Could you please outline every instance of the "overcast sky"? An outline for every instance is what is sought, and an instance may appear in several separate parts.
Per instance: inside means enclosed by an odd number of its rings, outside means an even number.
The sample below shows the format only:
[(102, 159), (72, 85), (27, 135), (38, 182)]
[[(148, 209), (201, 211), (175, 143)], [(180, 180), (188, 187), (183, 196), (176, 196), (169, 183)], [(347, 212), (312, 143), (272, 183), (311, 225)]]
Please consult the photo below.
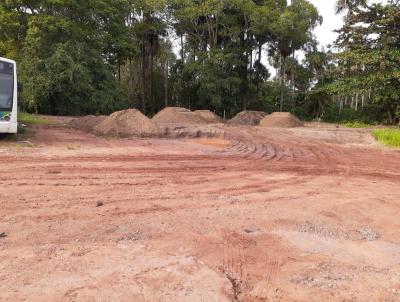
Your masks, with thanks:
[[(308, 0), (312, 3), (318, 8), (320, 14), (323, 18), (323, 24), (315, 30), (315, 34), (318, 40), (322, 46), (326, 46), (330, 44), (336, 39), (336, 35), (333, 31), (340, 28), (343, 23), (343, 15), (335, 15), (335, 6), (336, 0)], [(386, 0), (370, 0), (369, 3), (382, 3), (386, 2)]]

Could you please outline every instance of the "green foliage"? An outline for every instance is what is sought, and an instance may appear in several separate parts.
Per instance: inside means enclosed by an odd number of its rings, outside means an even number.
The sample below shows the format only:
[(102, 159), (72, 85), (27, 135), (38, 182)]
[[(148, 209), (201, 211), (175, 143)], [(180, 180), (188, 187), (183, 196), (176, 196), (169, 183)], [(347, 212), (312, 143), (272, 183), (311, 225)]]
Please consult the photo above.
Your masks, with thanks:
[[(374, 108), (376, 112), (387, 114), (387, 123), (394, 124), (400, 117), (400, 38), (398, 29), (400, 25), (400, 5), (398, 1), (392, 1), (387, 4), (379, 4), (367, 5), (365, 1), (355, 0), (349, 2), (349, 9), (346, 19), (346, 23), (340, 31), (339, 39), (335, 43), (340, 52), (335, 55), (336, 66), (330, 70), (330, 76), (336, 79), (326, 85), (326, 93), (337, 96), (342, 100), (351, 98), (350, 106), (357, 111), (361, 101)], [(343, 4), (340, 0), (339, 6)]]
[(340, 123), (342, 125), (349, 128), (368, 128), (372, 126), (361, 121), (344, 121)]
[[(339, 52), (334, 54), (319, 48), (313, 36), (313, 29), (322, 22), (316, 7), (306, 0), (199, 0), (89, 0), (85, 1), (67, 0), (48, 1), (42, 0), (0, 1), (0, 55), (18, 60), (20, 77), (25, 87), (20, 103), (24, 111), (52, 114), (78, 115), (83, 114), (105, 114), (130, 107), (138, 107), (148, 115), (152, 115), (167, 105), (179, 105), (194, 109), (208, 109), (231, 116), (242, 110), (291, 111), (304, 120), (320, 119), (326, 121), (397, 122), (400, 117), (400, 69), (399, 4), (395, 0), (385, 4), (367, 5), (365, 0), (338, 1), (338, 10), (346, 11), (345, 24), (335, 45)], [(276, 69), (276, 76), (272, 79), (267, 61)], [(300, 51), (304, 53), (303, 61), (295, 55)]]
[(390, 129), (376, 129), (374, 130), (373, 131), (373, 135), (375, 139), (388, 146), (393, 147), (400, 147), (400, 130)]
[[(119, 93), (112, 63), (120, 57), (125, 56), (133, 52), (128, 35), (120, 9), (124, 8), (125, 1), (95, 0), (78, 2), (71, 0), (53, 2), (41, 1), (11, 1), (0, 4), (0, 22), (6, 30), (1, 34), (0, 55), (5, 55), (18, 60), (21, 80), (25, 83), (25, 89), (23, 95), (22, 108), (30, 111), (53, 114), (84, 114), (92, 112), (106, 113), (118, 108), (118, 101), (124, 96)], [(13, 22), (7, 23), (11, 18)], [(8, 49), (2, 51), (2, 47)]]
[(24, 93), (25, 99), (30, 101), (26, 104), (28, 109), (34, 109), (39, 112), (53, 114), (77, 114), (88, 113), (94, 108), (102, 113), (107, 112), (116, 93), (114, 83), (112, 77), (107, 69), (93, 52), (88, 52), (82, 44), (66, 42), (67, 43), (52, 44), (53, 51), (46, 59), (37, 54), (34, 47), (25, 49), (31, 59), (23, 61), (22, 70), (23, 79), (26, 84)]
[[(75, 115), (93, 113), (108, 113), (115, 110), (134, 106), (151, 115), (166, 105), (182, 105), (193, 109), (200, 108), (215, 110), (220, 113), (225, 112), (230, 116), (244, 109), (276, 110), (277, 99), (288, 93), (285, 59), (295, 51), (301, 49), (312, 40), (311, 31), (321, 20), (315, 7), (305, 0), (293, 1), (289, 6), (286, 0), (271, 1), (237, 0), (215, 1), (167, 0), (163, 1), (147, 0), (90, 0), (84, 1), (68, 0), (52, 1), (36, 0), (0, 1), (0, 54), (17, 60), (19, 64), (20, 76), (24, 83), (25, 89), (20, 103), (23, 109), (33, 112)], [(294, 62), (289, 60), (287, 69), (296, 80), (291, 89), (307, 90), (312, 78), (304, 67), (293, 58)], [(272, 57), (277, 55), (283, 58), (280, 68), (280, 85), (275, 81), (268, 82), (270, 75), (262, 60), (266, 53)], [(172, 50), (171, 34), (181, 38), (180, 60), (176, 60)], [(296, 101), (292, 98), (285, 106), (289, 108), (296, 107)]]
[[(207, 1), (191, 1), (173, 0), (169, 2), (169, 7), (176, 20), (174, 27), (177, 34), (186, 38), (181, 53), (181, 58), (173, 68), (172, 76), (177, 84), (174, 96), (174, 103), (185, 105), (192, 108), (204, 107), (220, 112), (224, 110), (228, 111), (228, 116), (244, 109), (280, 109), (275, 106), (277, 94), (265, 96), (265, 88), (276, 85), (275, 81), (268, 82), (270, 75), (268, 69), (262, 64), (263, 48), (267, 47), (270, 57), (281, 56), (280, 72), (281, 84), (277, 86), (280, 97), (288, 91), (287, 84), (287, 78), (284, 71), (286, 65), (285, 60), (288, 56), (312, 41), (312, 30), (321, 20), (315, 7), (307, 1), (302, 0), (294, 1), (289, 6), (285, 0), (277, 1), (253, 1), (249, 0), (241, 1), (234, 0), (220, 1), (211, 0)], [(296, 73), (296, 87), (292, 89), (306, 90), (311, 80), (310, 76), (302, 82), (303, 67), (296, 61), (293, 68), (287, 68), (292, 74)], [(291, 109), (296, 105), (295, 99), (291, 99), (287, 106)]]
[(36, 115), (30, 114), (26, 112), (19, 112), (18, 115), (18, 122), (19, 124), (30, 125), (48, 125), (52, 123), (47, 119)]

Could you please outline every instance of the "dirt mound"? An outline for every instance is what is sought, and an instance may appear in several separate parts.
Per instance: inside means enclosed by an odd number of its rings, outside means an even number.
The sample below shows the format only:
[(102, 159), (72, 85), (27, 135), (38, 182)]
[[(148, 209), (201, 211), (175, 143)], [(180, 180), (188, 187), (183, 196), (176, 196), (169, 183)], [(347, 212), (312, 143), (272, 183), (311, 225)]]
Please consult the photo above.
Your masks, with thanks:
[(153, 122), (159, 123), (182, 124), (205, 124), (208, 122), (204, 118), (185, 108), (177, 107), (167, 107), (156, 114), (152, 119)]
[(106, 135), (112, 135), (126, 137), (134, 136), (143, 137), (156, 136), (160, 134), (159, 128), (148, 118), (139, 111), (135, 109), (126, 110), (115, 112), (106, 118), (100, 123), (94, 127), (94, 131), (99, 134)]
[(223, 121), (223, 119), (219, 116), (213, 112), (209, 110), (198, 110), (194, 111), (194, 113), (199, 116), (206, 120), (209, 123), (222, 123)]
[(87, 131), (92, 131), (94, 127), (101, 123), (102, 122), (108, 117), (106, 116), (100, 116), (88, 115), (90, 116), (78, 117), (80, 118), (75, 118), (71, 120), (70, 125), (75, 128), (81, 129)]
[(164, 137), (175, 138), (216, 138), (214, 137), (223, 138), (225, 135), (225, 131), (223, 125), (215, 123), (210, 124), (188, 125), (168, 124), (164, 124), (160, 125)]
[(303, 126), (303, 123), (296, 117), (292, 114), (288, 112), (276, 112), (267, 116), (260, 122), (260, 126), (265, 127), (289, 128), (299, 127)]
[(235, 116), (235, 117), (228, 121), (228, 124), (237, 125), (259, 125), (260, 121), (266, 116), (266, 113), (261, 111), (243, 111), (239, 113)]

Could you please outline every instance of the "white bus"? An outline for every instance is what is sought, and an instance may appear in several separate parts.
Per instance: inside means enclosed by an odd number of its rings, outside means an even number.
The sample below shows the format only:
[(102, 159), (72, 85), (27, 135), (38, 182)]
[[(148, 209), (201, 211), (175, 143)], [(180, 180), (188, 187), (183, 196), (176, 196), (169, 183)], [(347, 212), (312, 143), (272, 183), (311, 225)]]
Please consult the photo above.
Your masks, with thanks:
[(17, 133), (17, 95), (18, 91), (16, 62), (11, 60), (0, 57), (0, 133)]

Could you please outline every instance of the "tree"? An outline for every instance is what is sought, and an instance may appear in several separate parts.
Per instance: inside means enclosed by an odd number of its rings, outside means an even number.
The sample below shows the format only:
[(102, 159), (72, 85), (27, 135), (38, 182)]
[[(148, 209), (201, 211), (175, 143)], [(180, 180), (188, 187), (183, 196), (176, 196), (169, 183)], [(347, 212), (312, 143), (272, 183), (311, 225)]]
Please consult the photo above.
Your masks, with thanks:
[[(315, 7), (305, 0), (293, 0), (289, 6), (287, 0), (162, 0), (89, 0), (85, 1), (67, 0), (8, 0), (0, 2), (0, 54), (18, 60), (21, 79), (25, 81), (24, 109), (45, 113), (66, 114), (108, 113), (115, 110), (130, 107), (139, 107), (147, 114), (151, 115), (167, 105), (175, 104), (195, 109), (209, 109), (232, 115), (244, 109), (274, 110), (276, 85), (275, 79), (270, 80), (270, 73), (265, 61), (280, 57), (280, 103), (290, 106), (291, 111), (301, 102), (306, 89), (314, 79), (308, 75), (308, 68), (294, 56), (296, 51), (305, 49), (312, 41), (311, 31), (321, 20)], [(291, 101), (287, 104), (282, 99), (287, 92)], [(266, 95), (273, 90), (274, 96)]]
[(364, 6), (367, 5), (367, 0), (337, 0), (336, 3), (336, 13), (339, 14), (347, 10), (348, 12), (352, 12), (352, 11), (360, 6)]
[(286, 60), (290, 55), (295, 56), (295, 51), (300, 49), (308, 43), (313, 42), (312, 32), (315, 27), (322, 22), (322, 19), (315, 7), (307, 1), (303, 0), (294, 0), (290, 6), (286, 7), (275, 26), (274, 31), (274, 42), (272, 45), (272, 51), (277, 53), (279, 56), (279, 75), (281, 87), (280, 106), (280, 111), (283, 111), (284, 107), (284, 87), (286, 84)]
[(354, 9), (347, 19), (343, 28), (339, 31), (340, 35), (334, 46), (341, 50), (336, 56), (337, 66), (334, 72), (338, 80), (328, 85), (327, 90), (330, 94), (337, 95), (341, 99), (350, 100), (350, 105), (356, 110), (360, 109), (359, 102), (363, 107), (367, 101), (381, 112), (386, 112), (389, 123), (393, 124), (399, 118), (400, 98), (399, 88), (400, 84), (400, 37), (398, 29), (400, 25), (400, 5), (395, 0), (386, 5), (378, 4)]
[(91, 0), (82, 2), (67, 0), (54, 2), (38, 1), (7, 1), (0, 4), (1, 20), (9, 18), (16, 18), (21, 26), (17, 33), (14, 29), (15, 25), (5, 24), (5, 33), (14, 32), (14, 36), (7, 34), (9, 40), (4, 43), (13, 44), (8, 50), (14, 49), (14, 53), (7, 54), (20, 60), (20, 74), (25, 83), (26, 88), (24, 93), (25, 105), (30, 109), (45, 113), (58, 114), (73, 114), (88, 113), (92, 111), (108, 112), (120, 106), (116, 101), (119, 97), (115, 84), (113, 70), (114, 57), (119, 58), (122, 54), (121, 48), (118, 43), (109, 43), (109, 36), (116, 36), (114, 42), (124, 35), (123, 30), (117, 35), (115, 23), (121, 24), (119, 11), (122, 2), (106, 0), (100, 1)]

